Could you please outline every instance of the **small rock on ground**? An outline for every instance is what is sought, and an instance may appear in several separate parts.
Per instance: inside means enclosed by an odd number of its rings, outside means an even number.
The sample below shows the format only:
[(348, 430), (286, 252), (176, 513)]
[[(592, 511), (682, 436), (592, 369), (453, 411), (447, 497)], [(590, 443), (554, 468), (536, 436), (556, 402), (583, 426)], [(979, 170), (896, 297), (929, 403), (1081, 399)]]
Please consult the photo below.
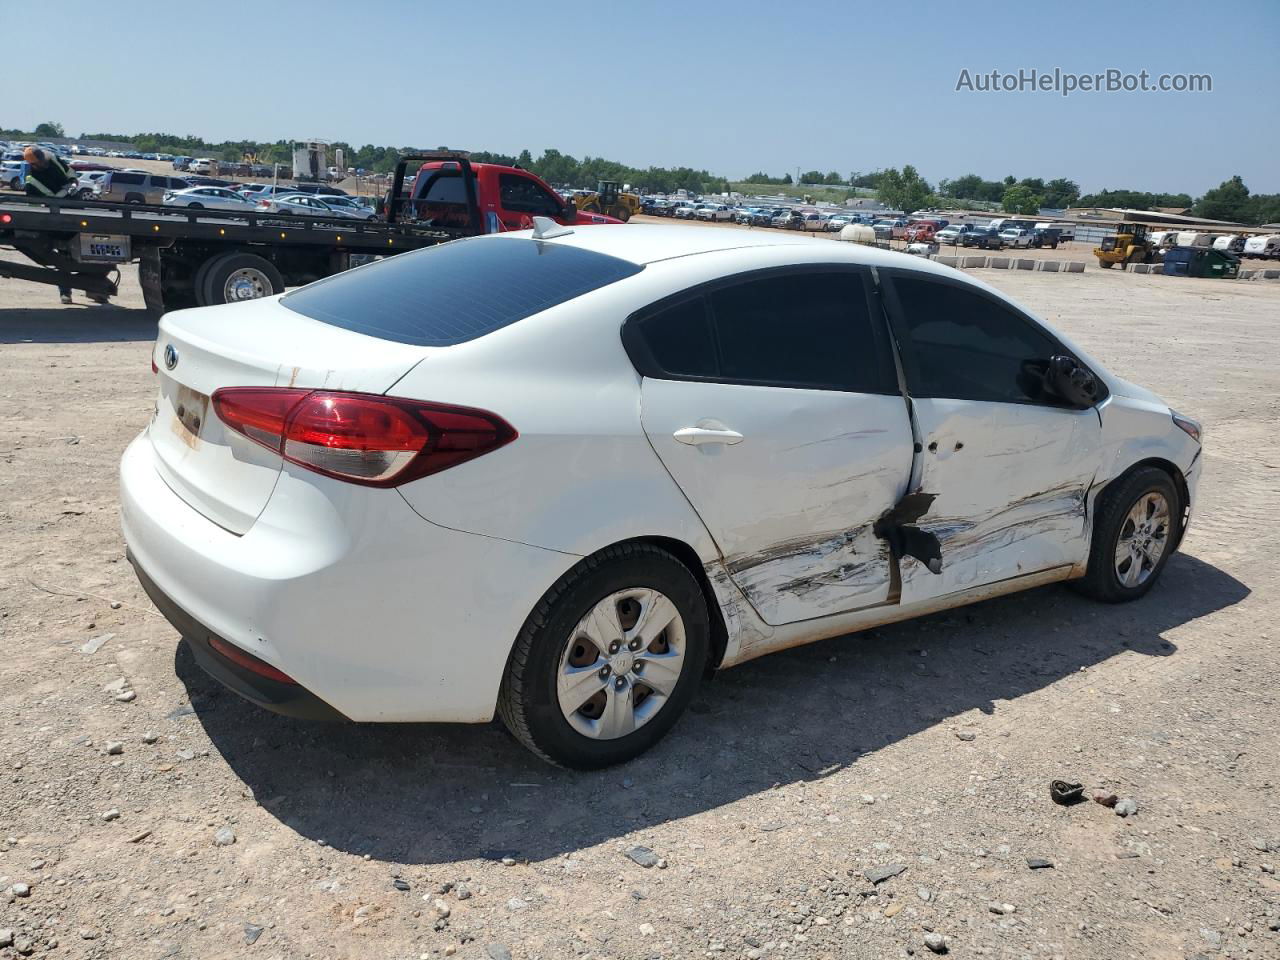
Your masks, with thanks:
[(644, 868), (650, 868), (657, 865), (660, 859), (651, 849), (638, 845), (632, 847), (625, 851), (625, 855), (634, 862)]

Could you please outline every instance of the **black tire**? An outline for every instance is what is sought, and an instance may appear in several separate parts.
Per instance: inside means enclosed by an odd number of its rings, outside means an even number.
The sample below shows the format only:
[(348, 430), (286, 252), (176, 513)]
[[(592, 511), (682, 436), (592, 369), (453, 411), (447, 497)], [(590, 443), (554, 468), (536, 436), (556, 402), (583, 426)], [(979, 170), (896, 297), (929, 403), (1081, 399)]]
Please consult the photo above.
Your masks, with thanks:
[(196, 202), (188, 204), (188, 209), (203, 209), (203, 204)]
[(1099, 266), (1103, 269), (1110, 269), (1114, 266), (1114, 262), (1109, 260), (1105, 260), (1099, 257)]
[[(1135, 600), (1145, 595), (1155, 583), (1181, 538), (1184, 506), (1178, 487), (1171, 476), (1162, 469), (1150, 466), (1137, 468), (1113, 482), (1100, 496), (1095, 513), (1094, 528), (1086, 576), (1073, 584), (1078, 591), (1099, 601), (1114, 603)], [(1158, 493), (1164, 497), (1169, 507), (1169, 518), (1163, 533), (1165, 545), (1159, 559), (1144, 581), (1133, 586), (1126, 586), (1119, 580), (1115, 557), (1120, 538), (1126, 529), (1128, 512), (1148, 493)]]
[(131, 204), (143, 204), (145, 200), (143, 196), (136, 194), (126, 195), (125, 202)]
[[(498, 702), (498, 715), (518, 741), (548, 762), (576, 769), (596, 769), (631, 760), (651, 747), (670, 730), (689, 703), (704, 672), (709, 648), (709, 615), (702, 589), (688, 568), (668, 552), (650, 544), (625, 544), (607, 548), (579, 562), (547, 591), (527, 619), (516, 640), (505, 671)], [(613, 740), (596, 740), (575, 730), (561, 712), (557, 695), (557, 677), (561, 659), (575, 627), (595, 604), (612, 593), (631, 587), (647, 587), (661, 591), (673, 602), (685, 624), (686, 653), (680, 676), (668, 701), (659, 712), (632, 733)]]
[(244, 253), (227, 253), (213, 259), (200, 268), (204, 273), (202, 285), (195, 290), (197, 301), (203, 300), (204, 305), (220, 305), (228, 302), (224, 295), (224, 287), (231, 274), (240, 269), (249, 268), (258, 270), (270, 281), (272, 288), (270, 295), (278, 294), (284, 292), (285, 287), (282, 275), (272, 263), (257, 255)]

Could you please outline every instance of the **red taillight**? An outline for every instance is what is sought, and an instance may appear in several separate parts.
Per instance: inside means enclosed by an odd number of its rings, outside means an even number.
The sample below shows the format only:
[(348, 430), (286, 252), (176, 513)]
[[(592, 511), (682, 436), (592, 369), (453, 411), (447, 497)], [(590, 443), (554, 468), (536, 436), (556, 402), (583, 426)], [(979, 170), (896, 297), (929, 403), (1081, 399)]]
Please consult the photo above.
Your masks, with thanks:
[(393, 487), (443, 470), (492, 451), (516, 439), (518, 432), (500, 417), (484, 410), (375, 395), (287, 388), (232, 388), (218, 389), (212, 397), (217, 416), (232, 429), (280, 454), (284, 459), (335, 478), (368, 486)]
[(151, 358), (151, 371), (153, 375), (158, 375), (158, 366), (156, 362), (153, 354)]
[(0, 214), (0, 223), (7, 224), (12, 223), (12, 216), (7, 213), (3, 214)]
[(238, 647), (215, 636), (209, 636), (208, 640), (210, 647), (224, 658), (241, 667), (267, 679), (282, 683), (293, 685), (298, 685), (296, 680), (262, 660), (242, 650)]

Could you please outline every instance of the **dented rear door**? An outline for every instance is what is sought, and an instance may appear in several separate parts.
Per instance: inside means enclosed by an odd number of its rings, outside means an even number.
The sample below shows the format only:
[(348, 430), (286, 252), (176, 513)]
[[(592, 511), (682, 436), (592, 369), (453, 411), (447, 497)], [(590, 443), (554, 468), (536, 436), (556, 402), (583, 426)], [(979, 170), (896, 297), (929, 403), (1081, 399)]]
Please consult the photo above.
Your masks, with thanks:
[(727, 570), (766, 623), (783, 624), (884, 603), (890, 598), (892, 574), (888, 547), (871, 531), (876, 520), (904, 494), (912, 463), (911, 428), (904, 399), (897, 391), (885, 331), (870, 324), (866, 279), (860, 271), (817, 272), (792, 269), (734, 282), (655, 311), (629, 332), (628, 339), (648, 344), (648, 358), (642, 361), (642, 422), (654, 449), (717, 541)]
[(913, 489), (934, 498), (915, 526), (937, 538), (941, 564), (936, 573), (910, 555), (901, 559), (901, 603), (906, 605), (1016, 577), (1076, 564), (1085, 559), (1088, 543), (1087, 495), (1099, 468), (1101, 453), (1101, 425), (1096, 409), (1073, 409), (1046, 396), (1034, 371), (1062, 348), (1047, 330), (1000, 299), (972, 285), (920, 274), (894, 271), (888, 299), (899, 342), (921, 448), (914, 471)]

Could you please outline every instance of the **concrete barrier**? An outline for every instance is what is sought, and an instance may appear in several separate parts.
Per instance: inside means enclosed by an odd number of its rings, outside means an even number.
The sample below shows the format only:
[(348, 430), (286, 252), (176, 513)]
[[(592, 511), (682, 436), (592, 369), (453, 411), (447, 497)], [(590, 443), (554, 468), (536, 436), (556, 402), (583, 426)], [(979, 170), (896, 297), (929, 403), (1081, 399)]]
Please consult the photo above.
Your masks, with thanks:
[(1061, 267), (1061, 261), (1046, 259), (1038, 261), (1041, 272), (1059, 272)]
[(1064, 271), (1070, 273), (1083, 273), (1085, 270), (1085, 263), (1081, 261), (1068, 261), (1064, 263)]
[(1019, 258), (1014, 261), (1014, 268), (1021, 270), (1034, 270), (1037, 261), (1029, 258)]
[(1008, 257), (989, 257), (987, 263), (987, 267), (994, 269), (1009, 269), (1010, 261)]
[(961, 266), (965, 268), (980, 268), (986, 266), (987, 258), (978, 256), (967, 256), (962, 259)]
[(1151, 272), (1151, 265), (1143, 263), (1134, 263), (1132, 266), (1132, 272), (1136, 274), (1146, 274)]
[(1263, 279), (1280, 279), (1280, 270), (1274, 269), (1267, 269), (1260, 272)]
[(961, 258), (957, 256), (937, 256), (935, 259), (937, 263), (951, 267), (959, 267)]

